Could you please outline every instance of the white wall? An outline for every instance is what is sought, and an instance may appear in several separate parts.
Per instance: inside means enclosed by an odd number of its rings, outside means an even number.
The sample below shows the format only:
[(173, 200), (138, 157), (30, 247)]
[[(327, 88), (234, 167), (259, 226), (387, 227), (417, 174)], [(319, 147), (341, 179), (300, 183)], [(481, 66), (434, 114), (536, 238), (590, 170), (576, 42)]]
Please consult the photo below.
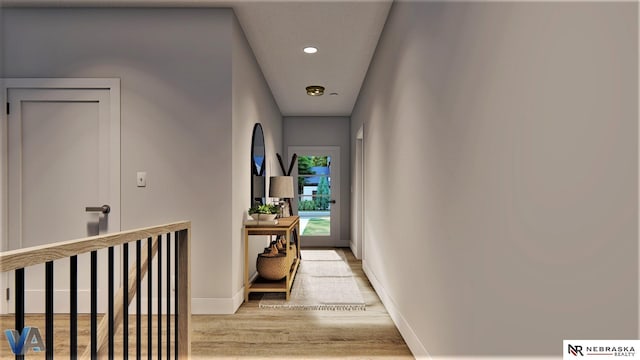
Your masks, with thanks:
[[(281, 153), (286, 167), (291, 158), (287, 159), (287, 150), (289, 146), (336, 146), (340, 148), (340, 154), (341, 160), (340, 165), (340, 223), (341, 227), (340, 234), (340, 240), (343, 240), (343, 246), (349, 246), (350, 232), (350, 186), (351, 182), (349, 161), (350, 157), (350, 121), (349, 117), (285, 117), (283, 133), (284, 139), (284, 153)], [(278, 174), (280, 174), (279, 165), (276, 163)]]
[[(267, 142), (271, 148), (280, 146), (281, 119), (260, 73), (256, 68), (243, 64), (240, 69), (252, 71), (248, 75), (236, 70), (232, 63), (236, 58), (237, 43), (245, 40), (238, 38), (234, 15), (231, 9), (5, 9), (3, 15), (5, 77), (117, 77), (121, 79), (121, 118), (122, 230), (185, 219), (192, 220), (192, 292), (194, 313), (229, 312), (234, 310), (234, 297), (238, 290), (238, 245), (241, 241), (239, 203), (249, 204), (249, 184), (244, 187), (240, 183), (249, 181), (248, 164), (245, 170), (236, 170), (234, 160), (245, 155), (248, 163), (251, 134), (249, 126), (256, 120), (253, 113), (265, 113)], [(236, 102), (252, 96), (258, 105), (244, 114)], [(148, 187), (136, 188), (135, 177), (137, 171), (147, 171)], [(238, 90), (237, 85), (244, 81), (260, 85), (258, 90)], [(238, 56), (242, 61), (249, 62), (250, 53)]]
[(352, 116), (352, 143), (361, 124), (365, 123), (365, 268), (416, 356), (442, 357), (561, 356), (562, 339), (615, 339), (638, 338), (638, 5), (632, 3), (449, 3), (395, 2)]
[[(261, 123), (264, 133), (265, 143), (267, 190), (269, 175), (278, 175), (276, 153), (282, 153), (282, 117), (279, 109), (263, 76), (252, 51), (238, 22), (234, 16), (233, 37), (233, 165), (232, 203), (231, 210), (233, 215), (232, 230), (232, 293), (235, 294), (234, 311), (239, 307), (243, 300), (244, 272), (244, 255), (242, 223), (243, 217), (252, 203), (250, 194), (251, 188), (251, 169), (250, 165), (252, 132), (255, 123)], [(268, 243), (269, 237), (251, 236), (249, 246), (249, 259), (250, 273), (255, 274), (256, 254), (260, 253)]]

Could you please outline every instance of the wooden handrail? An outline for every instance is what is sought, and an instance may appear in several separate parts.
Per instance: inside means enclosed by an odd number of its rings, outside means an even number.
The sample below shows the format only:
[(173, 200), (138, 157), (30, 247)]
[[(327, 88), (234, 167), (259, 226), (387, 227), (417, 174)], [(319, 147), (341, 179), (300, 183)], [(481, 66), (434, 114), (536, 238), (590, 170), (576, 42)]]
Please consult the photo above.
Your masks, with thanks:
[(36, 246), (3, 252), (0, 252), (0, 272), (5, 272), (34, 265), (41, 264), (51, 261), (69, 257), (76, 255), (123, 244), (176, 231), (189, 230), (190, 233), (191, 221), (181, 221), (174, 223), (96, 236), (44, 245)]

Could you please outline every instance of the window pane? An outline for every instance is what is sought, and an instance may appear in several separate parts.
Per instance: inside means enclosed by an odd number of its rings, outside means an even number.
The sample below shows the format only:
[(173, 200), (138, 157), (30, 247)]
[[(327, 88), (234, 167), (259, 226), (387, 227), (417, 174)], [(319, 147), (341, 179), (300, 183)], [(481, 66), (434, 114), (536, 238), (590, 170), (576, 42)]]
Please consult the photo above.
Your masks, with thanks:
[(302, 235), (313, 236), (330, 236), (330, 202), (331, 198), (330, 171), (331, 158), (328, 156), (298, 156), (298, 210), (301, 220)]
[[(306, 177), (299, 177), (298, 198), (299, 210), (305, 209), (315, 208), (319, 210), (328, 210), (331, 197), (330, 177), (326, 176), (320, 176), (312, 178)], [(313, 207), (310, 203), (313, 202)], [(302, 205), (306, 202), (305, 206)]]

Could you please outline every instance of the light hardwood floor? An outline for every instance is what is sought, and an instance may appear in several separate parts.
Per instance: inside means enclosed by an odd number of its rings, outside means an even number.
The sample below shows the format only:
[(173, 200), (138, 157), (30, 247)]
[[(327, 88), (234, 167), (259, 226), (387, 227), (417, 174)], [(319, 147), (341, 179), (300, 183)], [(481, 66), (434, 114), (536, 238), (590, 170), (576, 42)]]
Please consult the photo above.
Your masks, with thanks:
[[(367, 305), (366, 311), (314, 311), (259, 309), (259, 295), (252, 296), (250, 301), (242, 305), (235, 315), (192, 315), (192, 359), (237, 359), (241, 360), (274, 358), (281, 359), (414, 359), (409, 350), (363, 272), (361, 264), (347, 248), (345, 254)], [(56, 354), (65, 352), (68, 341), (59, 339), (66, 339), (68, 331), (65, 327), (66, 317), (62, 316), (59, 322), (56, 317)], [(88, 321), (81, 318), (78, 342), (86, 345)], [(12, 359), (6, 340), (2, 339), (0, 347), (0, 359)], [(13, 317), (0, 317), (0, 329), (13, 328)], [(42, 316), (29, 316), (26, 323), (38, 326), (43, 330)], [(146, 334), (142, 334), (143, 356), (146, 352)], [(133, 318), (130, 322), (130, 334), (136, 334)], [(116, 349), (121, 346), (121, 335), (117, 339)], [(41, 355), (30, 355), (29, 358), (39, 359)], [(135, 352), (131, 348), (130, 355), (135, 359)]]

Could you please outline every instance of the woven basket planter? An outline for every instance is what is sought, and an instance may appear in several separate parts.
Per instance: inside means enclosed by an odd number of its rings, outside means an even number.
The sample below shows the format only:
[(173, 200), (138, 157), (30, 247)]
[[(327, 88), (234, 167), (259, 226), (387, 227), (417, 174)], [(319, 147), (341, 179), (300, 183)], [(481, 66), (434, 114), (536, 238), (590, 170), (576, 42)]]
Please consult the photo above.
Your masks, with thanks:
[(264, 254), (259, 254), (257, 260), (256, 267), (258, 272), (260, 276), (268, 280), (279, 280), (285, 277), (289, 272), (291, 265), (288, 261), (286, 254), (282, 253), (274, 256), (267, 256)]

